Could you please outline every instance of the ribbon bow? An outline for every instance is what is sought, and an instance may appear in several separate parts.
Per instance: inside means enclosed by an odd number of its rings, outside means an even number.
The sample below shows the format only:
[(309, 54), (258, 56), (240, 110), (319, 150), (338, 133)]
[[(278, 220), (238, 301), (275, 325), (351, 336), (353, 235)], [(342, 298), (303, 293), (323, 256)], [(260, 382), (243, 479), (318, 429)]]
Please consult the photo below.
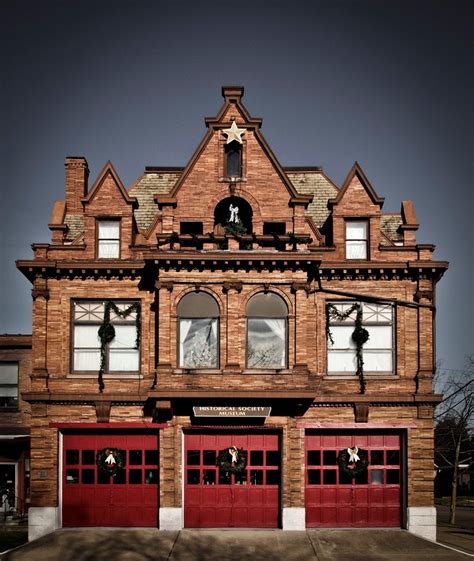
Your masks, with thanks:
[(351, 448), (346, 449), (349, 454), (349, 463), (353, 462), (354, 463), (355, 463), (360, 460), (359, 456), (358, 455), (358, 450), (357, 446), (355, 446)]
[(115, 457), (114, 456), (112, 452), (111, 451), (105, 460), (105, 463), (112, 465), (116, 463)]

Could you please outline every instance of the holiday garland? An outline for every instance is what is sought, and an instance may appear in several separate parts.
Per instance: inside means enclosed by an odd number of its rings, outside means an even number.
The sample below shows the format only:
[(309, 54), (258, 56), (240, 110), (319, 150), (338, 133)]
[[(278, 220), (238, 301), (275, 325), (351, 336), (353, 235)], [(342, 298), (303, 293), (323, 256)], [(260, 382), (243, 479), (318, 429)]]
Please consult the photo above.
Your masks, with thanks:
[(246, 468), (247, 452), (240, 448), (234, 446), (219, 451), (217, 461), (217, 465), (219, 468), (219, 470), (229, 473), (240, 473)]
[(115, 477), (119, 471), (125, 467), (125, 452), (116, 448), (105, 448), (98, 451), (97, 456), (97, 465), (100, 471), (110, 476)]
[(360, 393), (365, 394), (366, 385), (363, 368), (364, 364), (362, 348), (364, 344), (369, 340), (369, 333), (363, 326), (363, 314), (362, 305), (359, 303), (354, 303), (350, 308), (343, 312), (339, 311), (334, 304), (326, 304), (326, 336), (333, 346), (334, 342), (330, 328), (330, 320), (335, 319), (339, 321), (344, 321), (355, 311), (357, 311), (354, 330), (352, 334), (352, 338), (356, 345), (356, 353), (357, 367), (356, 374), (359, 378), (360, 388)]
[(107, 354), (107, 346), (115, 337), (115, 329), (110, 320), (110, 314), (112, 310), (118, 317), (127, 318), (132, 312), (136, 312), (135, 324), (136, 326), (136, 334), (135, 349), (139, 349), (140, 341), (141, 319), (141, 307), (139, 302), (134, 302), (124, 310), (120, 310), (113, 301), (108, 301), (105, 305), (103, 322), (99, 328), (98, 333), (101, 342), (100, 355), (101, 359), (98, 380), (99, 390), (102, 394), (104, 387), (103, 376), (105, 369)]
[(351, 477), (356, 477), (362, 474), (367, 470), (368, 462), (368, 454), (365, 450), (359, 449), (356, 445), (354, 447), (342, 450), (338, 454), (337, 460), (340, 470)]

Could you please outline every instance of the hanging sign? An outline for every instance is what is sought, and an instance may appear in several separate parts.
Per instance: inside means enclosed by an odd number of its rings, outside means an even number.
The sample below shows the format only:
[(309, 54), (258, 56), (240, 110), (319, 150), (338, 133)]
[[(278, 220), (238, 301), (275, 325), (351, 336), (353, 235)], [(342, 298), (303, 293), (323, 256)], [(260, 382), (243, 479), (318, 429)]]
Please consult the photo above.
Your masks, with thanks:
[(195, 417), (268, 417), (271, 412), (271, 407), (267, 406), (194, 406), (193, 409)]

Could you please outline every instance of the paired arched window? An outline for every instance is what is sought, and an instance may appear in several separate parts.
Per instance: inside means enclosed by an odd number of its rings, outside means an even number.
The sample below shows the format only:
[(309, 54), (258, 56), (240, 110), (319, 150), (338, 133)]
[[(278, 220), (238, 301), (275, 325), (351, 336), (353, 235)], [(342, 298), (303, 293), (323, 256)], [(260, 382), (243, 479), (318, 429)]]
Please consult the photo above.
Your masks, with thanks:
[(288, 310), (285, 301), (279, 296), (273, 293), (259, 293), (252, 297), (247, 304), (247, 368), (257, 368), (282, 369), (287, 367), (287, 336)]
[(216, 300), (205, 292), (196, 292), (185, 295), (180, 301), (177, 308), (179, 335), (179, 367), (192, 369), (203, 368), (219, 368), (219, 362), (219, 308)]

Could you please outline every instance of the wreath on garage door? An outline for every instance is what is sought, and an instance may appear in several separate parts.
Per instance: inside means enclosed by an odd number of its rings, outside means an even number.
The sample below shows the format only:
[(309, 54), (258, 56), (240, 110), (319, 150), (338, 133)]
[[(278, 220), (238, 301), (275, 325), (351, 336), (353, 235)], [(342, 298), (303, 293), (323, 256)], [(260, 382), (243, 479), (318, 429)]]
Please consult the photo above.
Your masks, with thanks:
[(125, 452), (116, 448), (110, 448), (108, 447), (98, 451), (97, 456), (97, 465), (100, 471), (114, 477), (125, 467)]
[(246, 466), (247, 454), (245, 450), (233, 446), (219, 451), (217, 462), (218, 467), (222, 471), (234, 473), (239, 473), (243, 471)]
[(368, 462), (368, 455), (367, 451), (360, 449), (356, 446), (340, 451), (337, 458), (340, 470), (351, 477), (356, 477), (362, 474), (367, 470)]

